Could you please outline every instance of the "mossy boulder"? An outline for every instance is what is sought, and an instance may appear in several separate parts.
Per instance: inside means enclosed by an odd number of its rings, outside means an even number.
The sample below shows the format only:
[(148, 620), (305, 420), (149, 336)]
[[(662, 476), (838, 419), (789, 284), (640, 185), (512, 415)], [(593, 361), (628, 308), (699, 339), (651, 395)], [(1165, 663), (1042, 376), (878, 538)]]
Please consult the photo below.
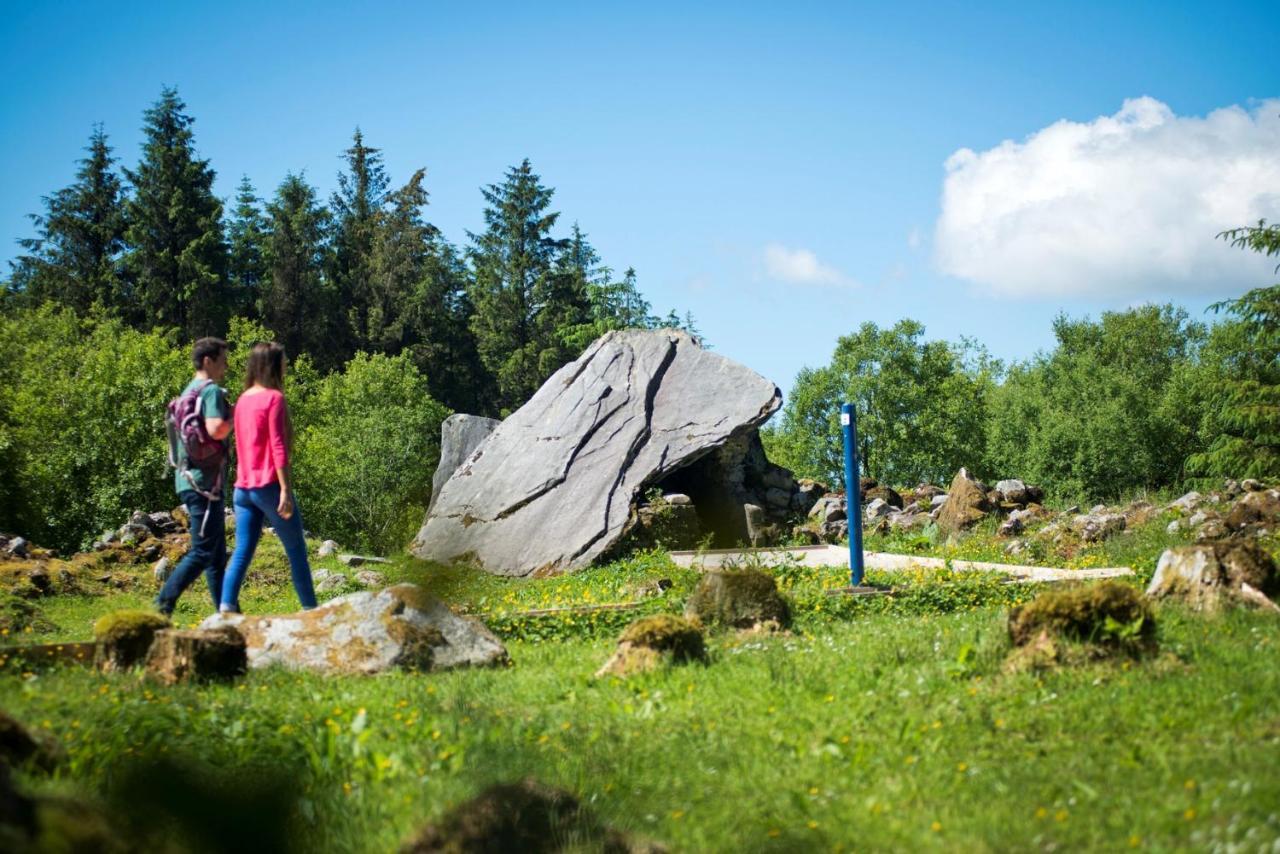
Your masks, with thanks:
[(1015, 649), (1007, 666), (1009, 670), (1035, 669), (1056, 664), (1077, 662), (1119, 655), (1136, 657), (1154, 652), (1156, 648), (1156, 623), (1149, 604), (1137, 589), (1117, 581), (1103, 581), (1095, 584), (1071, 586), (1045, 591), (1030, 603), (1011, 609), (1007, 628)]
[(790, 607), (778, 590), (775, 578), (766, 572), (752, 568), (714, 570), (706, 573), (688, 600), (684, 614), (686, 618), (699, 620), (703, 625), (748, 629), (767, 623), (786, 629), (791, 623)]
[(97, 644), (95, 662), (103, 671), (115, 671), (127, 669), (143, 662), (146, 657), (157, 632), (170, 626), (170, 621), (159, 613), (137, 610), (121, 610), (103, 616), (93, 625), (94, 637)]
[(665, 663), (682, 663), (707, 660), (702, 628), (696, 623), (671, 614), (659, 614), (638, 619), (626, 627), (619, 638), (618, 647), (596, 674), (597, 678), (608, 675), (623, 677), (656, 669)]
[(983, 519), (997, 507), (991, 502), (984, 485), (969, 475), (966, 469), (961, 468), (954, 477), (947, 492), (947, 498), (936, 520), (938, 528), (946, 532), (955, 533), (971, 528)]
[(606, 852), (610, 854), (641, 853), (657, 854), (666, 850), (663, 846), (632, 840), (622, 833), (607, 827), (571, 793), (543, 785), (530, 778), (519, 782), (493, 784), (473, 798), (454, 807), (402, 845), (401, 854), (472, 854), (476, 852), (522, 852), (526, 854), (555, 854), (559, 852)]
[(878, 498), (882, 500), (887, 504), (892, 507), (900, 510), (905, 506), (903, 496), (889, 486), (876, 486), (861, 494), (862, 503), (865, 505)]

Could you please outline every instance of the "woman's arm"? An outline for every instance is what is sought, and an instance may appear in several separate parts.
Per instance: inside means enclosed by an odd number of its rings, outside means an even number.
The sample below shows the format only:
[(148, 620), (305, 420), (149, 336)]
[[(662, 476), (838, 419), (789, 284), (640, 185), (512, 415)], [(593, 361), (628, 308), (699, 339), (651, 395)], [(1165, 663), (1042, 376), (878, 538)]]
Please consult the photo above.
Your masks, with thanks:
[(289, 466), (288, 445), (289, 431), (287, 410), (284, 398), (280, 396), (272, 402), (268, 418), (268, 428), (270, 448), (280, 489), (280, 497), (277, 510), (282, 518), (289, 519), (293, 514), (293, 505), (289, 481)]

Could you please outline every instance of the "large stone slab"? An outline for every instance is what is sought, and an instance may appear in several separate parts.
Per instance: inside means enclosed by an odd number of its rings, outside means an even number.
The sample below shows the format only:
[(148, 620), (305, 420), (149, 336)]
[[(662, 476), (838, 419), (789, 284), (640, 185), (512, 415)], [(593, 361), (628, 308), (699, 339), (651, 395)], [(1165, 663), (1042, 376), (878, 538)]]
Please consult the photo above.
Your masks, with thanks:
[(372, 674), (395, 668), (415, 670), (440, 670), (463, 666), (480, 666), (505, 663), (509, 656), (501, 643), (480, 621), (453, 613), (447, 606), (414, 584), (399, 584), (377, 592), (365, 591), (338, 597), (315, 609), (287, 615), (214, 615), (199, 626), (207, 630), (231, 625), (244, 636), (249, 667), (257, 668), (275, 665), (338, 674)]
[(643, 489), (733, 440), (751, 434), (781, 405), (779, 388), (746, 367), (704, 349), (686, 332), (666, 330), (610, 332), (592, 344), (579, 359), (556, 372), (525, 405), (502, 422), (444, 484), (410, 549), (417, 557), (443, 562), (470, 559), (491, 573), (514, 576), (560, 573), (586, 567), (625, 534), (634, 502)]
[(436, 471), (433, 477), (431, 497), (428, 510), (433, 506), (444, 485), (452, 475), (501, 422), (495, 419), (474, 415), (456, 414), (446, 418), (441, 427), (440, 457)]

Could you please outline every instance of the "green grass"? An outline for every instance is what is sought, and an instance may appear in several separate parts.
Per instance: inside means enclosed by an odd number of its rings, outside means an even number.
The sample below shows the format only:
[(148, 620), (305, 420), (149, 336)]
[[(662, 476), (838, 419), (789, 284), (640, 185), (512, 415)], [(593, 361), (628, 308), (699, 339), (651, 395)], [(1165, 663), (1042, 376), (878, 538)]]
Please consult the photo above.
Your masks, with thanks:
[[(1280, 839), (1280, 669), (1275, 666), (1280, 620), (1245, 611), (1208, 619), (1165, 606), (1157, 614), (1162, 655), (1146, 662), (1099, 664), (1042, 675), (1003, 675), (1007, 606), (1033, 596), (1036, 589), (980, 574), (871, 575), (900, 589), (892, 599), (852, 600), (826, 596), (825, 589), (848, 583), (846, 574), (785, 565), (771, 568), (795, 606), (797, 631), (788, 637), (712, 635), (709, 664), (673, 667), (624, 682), (591, 678), (634, 613), (530, 619), (513, 616), (523, 609), (629, 600), (659, 576), (674, 582), (667, 594), (648, 598), (639, 613), (678, 611), (698, 577), (654, 553), (562, 578), (514, 581), (403, 559), (384, 569), (389, 581), (414, 580), (495, 627), (507, 642), (515, 664), (499, 670), (336, 678), (276, 671), (253, 672), (235, 685), (161, 688), (134, 674), (104, 676), (86, 669), (0, 670), (0, 706), (62, 740), (70, 759), (53, 779), (22, 777), (27, 788), (103, 795), (137, 757), (191, 757), (224, 773), (263, 777), (281, 773), (295, 784), (295, 831), (301, 850), (388, 851), (428, 820), (491, 783), (529, 775), (577, 794), (612, 825), (687, 851), (1118, 849), (1135, 843), (1147, 849), (1263, 848)], [(55, 598), (39, 602), (59, 630), (38, 639), (84, 639), (93, 620), (112, 608), (146, 606), (147, 593)], [(267, 539), (241, 601), (252, 612), (296, 607), (279, 544)], [(1093, 551), (1090, 560), (1128, 563), (1146, 575), (1164, 545), (1182, 540), (1159, 521)], [(210, 610), (202, 581), (181, 600), (179, 622), (195, 623)], [(979, 558), (998, 545), (981, 530), (952, 551)]]

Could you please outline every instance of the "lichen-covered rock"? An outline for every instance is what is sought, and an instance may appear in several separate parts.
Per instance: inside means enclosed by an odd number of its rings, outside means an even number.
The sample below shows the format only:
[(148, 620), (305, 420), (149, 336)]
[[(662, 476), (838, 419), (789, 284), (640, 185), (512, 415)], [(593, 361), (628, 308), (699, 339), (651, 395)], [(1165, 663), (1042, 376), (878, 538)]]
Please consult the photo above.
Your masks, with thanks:
[(690, 621), (671, 614), (659, 614), (638, 619), (627, 626), (619, 638), (617, 649), (597, 672), (596, 677), (611, 675), (625, 678), (633, 674), (651, 671), (667, 663), (676, 664), (706, 660), (705, 644), (701, 627)]
[(1107, 580), (1096, 583), (1071, 586), (1046, 591), (1028, 604), (1011, 609), (1008, 623), (1010, 638), (1016, 646), (1026, 644), (1043, 630), (1070, 640), (1104, 644), (1120, 642), (1127, 631), (1138, 639), (1153, 640), (1155, 636), (1155, 622), (1149, 607), (1138, 590), (1120, 582)]
[(1018, 479), (1007, 479), (996, 482), (995, 490), (1000, 493), (1002, 502), (1007, 502), (1020, 505), (1026, 504), (1029, 499), (1026, 484)]
[(1226, 526), (1233, 531), (1240, 531), (1251, 525), (1266, 526), (1275, 526), (1280, 519), (1280, 491), (1273, 489), (1248, 491), (1232, 506), (1225, 520)]
[(244, 673), (247, 666), (246, 644), (243, 636), (234, 628), (226, 626), (216, 629), (178, 630), (170, 629), (157, 631), (145, 662), (147, 675), (163, 683), (171, 685), (183, 682), (231, 679)]
[[(448, 563), (468, 558), (490, 573), (515, 576), (545, 575), (581, 569), (614, 546), (627, 531), (633, 505), (647, 485), (657, 485), (733, 441), (750, 435), (779, 408), (782, 398), (777, 386), (741, 365), (704, 348), (688, 333), (668, 329), (609, 332), (587, 348), (583, 355), (551, 376), (527, 403), (500, 424), (444, 483), (411, 548), (416, 557)], [(735, 525), (743, 526), (738, 502)]]
[(134, 610), (121, 610), (102, 616), (94, 625), (93, 630), (96, 643), (95, 664), (101, 669), (108, 672), (123, 670), (143, 663), (157, 632), (170, 626), (169, 620), (163, 616), (153, 612)]
[(1161, 555), (1146, 594), (1153, 599), (1177, 599), (1197, 610), (1213, 612), (1225, 606), (1250, 603), (1263, 605), (1258, 595), (1273, 602), (1280, 594), (1280, 576), (1273, 558), (1253, 541), (1245, 540), (1201, 544), (1168, 549)]
[(791, 617), (789, 606), (778, 590), (774, 576), (760, 570), (748, 568), (712, 570), (705, 574), (686, 603), (685, 618), (697, 619), (706, 626), (721, 626), (740, 629), (751, 628), (763, 623), (770, 623), (784, 629), (790, 625)]
[(1081, 541), (1087, 543), (1100, 542), (1126, 529), (1126, 520), (1124, 514), (1102, 512), (1095, 509), (1088, 514), (1077, 515), (1071, 519), (1070, 528), (1079, 536)]
[(454, 807), (438, 820), (428, 825), (401, 846), (401, 854), (481, 854), (485, 852), (520, 852), (524, 854), (558, 854), (572, 852), (603, 852), (607, 854), (663, 854), (665, 847), (654, 843), (635, 840), (602, 824), (596, 816), (572, 794), (526, 779), (517, 783), (494, 784), (472, 799)]
[(483, 666), (507, 663), (508, 655), (500, 641), (478, 620), (453, 613), (447, 606), (414, 584), (398, 584), (380, 591), (364, 591), (338, 597), (313, 610), (284, 615), (216, 615), (202, 622), (201, 629), (231, 625), (245, 637), (249, 667), (256, 668), (277, 665), (326, 673), (372, 674), (395, 668), (415, 670), (441, 670), (464, 666)]
[(965, 468), (961, 468), (954, 477), (936, 520), (939, 529), (953, 534), (970, 528), (987, 516), (994, 508), (983, 485), (969, 474)]

